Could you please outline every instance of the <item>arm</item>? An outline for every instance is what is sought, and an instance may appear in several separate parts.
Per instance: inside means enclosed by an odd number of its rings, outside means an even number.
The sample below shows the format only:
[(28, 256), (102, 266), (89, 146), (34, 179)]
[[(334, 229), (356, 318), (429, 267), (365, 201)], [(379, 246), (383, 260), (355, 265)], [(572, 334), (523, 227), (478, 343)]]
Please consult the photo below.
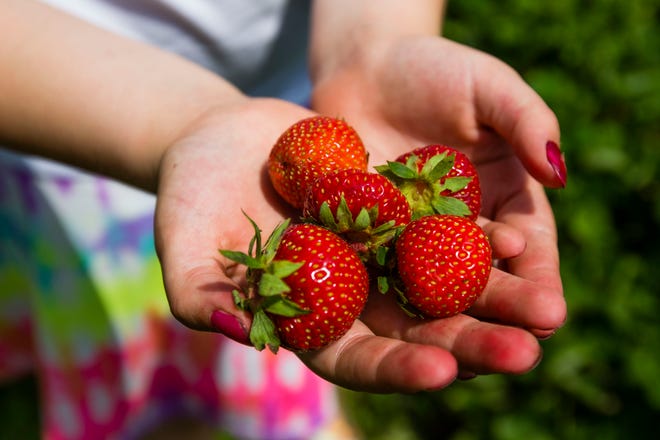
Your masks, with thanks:
[(178, 57), (102, 30), (41, 3), (32, 1), (8, 0), (0, 3), (0, 26), (2, 37), (0, 48), (0, 142), (18, 147), (23, 151), (57, 159), (118, 178), (150, 190), (155, 190), (157, 168), (163, 149), (170, 144), (195, 120), (214, 106), (234, 103), (244, 99), (235, 88), (218, 77)]

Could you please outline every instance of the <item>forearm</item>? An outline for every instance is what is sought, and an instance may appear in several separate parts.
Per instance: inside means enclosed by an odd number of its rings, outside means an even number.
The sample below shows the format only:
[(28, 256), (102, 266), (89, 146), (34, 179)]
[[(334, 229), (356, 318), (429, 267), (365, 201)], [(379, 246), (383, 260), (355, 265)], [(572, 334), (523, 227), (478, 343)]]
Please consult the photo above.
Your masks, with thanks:
[(346, 64), (352, 64), (358, 62), (381, 43), (403, 36), (440, 35), (446, 0), (416, 0), (412, 2), (399, 0), (315, 0), (312, 15), (310, 56), (312, 77), (316, 80), (328, 72), (340, 69)]
[(23, 151), (49, 157), (124, 180), (147, 189), (154, 189), (158, 163), (163, 149), (168, 145), (197, 118), (213, 106), (228, 104), (244, 98), (236, 89), (216, 76), (178, 57), (104, 31), (37, 2), (22, 0), (3, 0), (0, 8), (0, 143)]

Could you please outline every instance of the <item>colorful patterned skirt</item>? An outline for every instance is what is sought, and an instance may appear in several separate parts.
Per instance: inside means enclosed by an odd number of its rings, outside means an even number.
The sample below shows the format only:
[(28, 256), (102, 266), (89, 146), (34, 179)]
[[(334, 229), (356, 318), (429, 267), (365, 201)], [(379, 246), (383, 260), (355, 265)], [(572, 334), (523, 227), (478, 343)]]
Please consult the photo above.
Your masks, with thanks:
[(10, 380), (24, 373), (34, 374), (39, 384), (43, 439), (136, 439), (166, 421), (181, 417), (199, 420), (218, 430), (244, 439), (309, 439), (323, 425), (337, 416), (336, 389), (307, 369), (295, 355), (282, 349), (277, 356), (245, 347), (217, 334), (190, 330), (175, 320), (170, 313), (163, 289), (160, 268), (154, 249), (153, 232), (154, 197), (118, 183), (43, 160), (26, 159), (0, 149), (0, 380)]

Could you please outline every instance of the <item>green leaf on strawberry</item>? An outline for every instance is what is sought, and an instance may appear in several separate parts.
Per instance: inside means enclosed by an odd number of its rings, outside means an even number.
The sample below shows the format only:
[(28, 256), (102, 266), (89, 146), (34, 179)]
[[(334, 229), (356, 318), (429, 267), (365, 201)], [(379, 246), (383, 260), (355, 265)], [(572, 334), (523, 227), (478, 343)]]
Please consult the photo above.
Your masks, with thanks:
[(394, 176), (403, 179), (412, 179), (417, 177), (418, 172), (407, 164), (402, 164), (398, 162), (388, 161), (386, 165), (376, 166), (375, 169), (381, 174), (387, 177), (392, 177), (388, 174), (390, 173)]
[(419, 172), (419, 157), (415, 155), (410, 155), (405, 164), (399, 162), (388, 161), (386, 165), (376, 166), (376, 171), (393, 181), (405, 196), (411, 206), (413, 219), (432, 214), (450, 214), (464, 216), (469, 216), (471, 212), (468, 206), (461, 200), (440, 194), (446, 191), (453, 193), (462, 190), (470, 182), (472, 178), (445, 178), (454, 165), (454, 158), (443, 153), (430, 157), (424, 164)]
[(284, 279), (292, 274), (302, 266), (305, 262), (294, 262), (283, 260), (275, 260), (275, 256), (281, 242), (284, 233), (290, 225), (290, 219), (286, 219), (275, 228), (262, 248), (261, 230), (257, 225), (248, 215), (244, 213), (254, 229), (254, 234), (250, 241), (248, 248), (248, 253), (224, 249), (218, 250), (223, 256), (248, 268), (246, 276), (250, 287), (245, 298), (238, 290), (233, 291), (234, 302), (239, 308), (252, 312), (253, 316), (253, 322), (250, 332), (250, 340), (259, 351), (268, 346), (271, 351), (277, 352), (280, 341), (272, 321), (265, 312), (287, 316), (294, 316), (303, 315), (309, 312), (282, 296), (291, 290)]
[(431, 206), (434, 210), (428, 215), (438, 213), (453, 213), (453, 215), (468, 216), (472, 213), (464, 202), (454, 197), (438, 195), (431, 200)]
[(272, 297), (290, 291), (289, 287), (282, 279), (275, 275), (270, 273), (263, 273), (259, 283), (259, 287), (258, 292), (263, 297)]
[(303, 219), (310, 223), (315, 223), (325, 227), (339, 235), (353, 246), (365, 263), (371, 264), (374, 260), (379, 248), (386, 245), (400, 232), (404, 225), (410, 221), (411, 210), (405, 197), (389, 179), (377, 173), (356, 169), (347, 169), (330, 172), (316, 179), (309, 188), (303, 208)]
[(294, 317), (304, 315), (310, 313), (310, 310), (304, 309), (294, 302), (280, 295), (279, 297), (271, 297), (264, 300), (261, 307), (268, 312), (277, 315), (287, 317)]
[(264, 310), (257, 310), (254, 314), (249, 336), (250, 341), (257, 350), (261, 351), (267, 346), (274, 353), (278, 352), (281, 342), (278, 336), (272, 321), (266, 314)]
[(405, 196), (413, 211), (412, 218), (416, 219), (425, 216), (435, 214), (458, 215), (475, 220), (479, 213), (481, 205), (481, 194), (477, 172), (475, 168), (466, 155), (450, 147), (434, 144), (413, 150), (399, 157), (394, 161), (389, 161), (384, 165), (375, 166), (376, 171), (388, 178), (395, 184)]
[(337, 235), (327, 229), (311, 224), (290, 225), (290, 220), (286, 220), (276, 227), (262, 248), (261, 243), (261, 231), (251, 219), (255, 234), (250, 242), (248, 254), (227, 250), (219, 250), (222, 255), (239, 263), (248, 265), (247, 273), (248, 289), (245, 295), (236, 290), (232, 293), (237, 306), (252, 313), (253, 323), (250, 332), (250, 341), (259, 351), (266, 347), (276, 353), (280, 346), (299, 351), (318, 349), (341, 337), (350, 327), (361, 311), (366, 301), (368, 290), (368, 277), (366, 269), (355, 251)]

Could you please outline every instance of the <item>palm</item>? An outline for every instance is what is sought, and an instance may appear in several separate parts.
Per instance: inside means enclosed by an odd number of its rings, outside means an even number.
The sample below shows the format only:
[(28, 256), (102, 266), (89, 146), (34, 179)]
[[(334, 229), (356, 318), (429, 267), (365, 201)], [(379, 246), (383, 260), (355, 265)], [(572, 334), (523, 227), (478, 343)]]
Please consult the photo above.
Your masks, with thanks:
[[(242, 211), (255, 220), (264, 231), (269, 231), (288, 214), (265, 181), (264, 167), (269, 150), (274, 140), (291, 122), (309, 114), (305, 109), (284, 103), (264, 102), (242, 109), (235, 109), (213, 115), (168, 150), (161, 166), (155, 229), (158, 252), (162, 263), (168, 297), (173, 313), (182, 321), (192, 328), (209, 329), (208, 320), (213, 311), (221, 308), (228, 311), (234, 309), (231, 292), (244, 280), (237, 268), (224, 266), (217, 249), (247, 250), (253, 232)], [(243, 313), (246, 324), (250, 318)]]
[[(217, 249), (223, 247), (240, 250), (247, 249), (253, 231), (240, 212), (244, 210), (267, 232), (286, 216), (296, 214), (286, 210), (267, 184), (263, 171), (266, 155), (275, 138), (291, 123), (309, 114), (306, 110), (282, 103), (269, 102), (241, 115), (220, 113), (209, 118), (168, 150), (161, 167), (155, 230), (158, 250), (162, 265), (167, 295), (173, 314), (190, 328), (210, 330), (209, 319), (213, 311), (221, 309), (235, 313), (249, 326), (250, 316), (235, 309), (231, 291), (245, 282), (244, 273), (220, 258)], [(447, 385), (455, 376), (455, 361), (447, 351), (434, 346), (405, 344), (390, 338), (376, 337), (362, 322), (357, 322), (345, 338), (324, 350), (301, 356), (313, 369), (330, 380), (356, 389), (391, 390), (414, 390)], [(407, 358), (420, 360), (411, 365), (412, 371), (424, 366), (429, 372), (422, 381), (402, 381), (401, 369), (393, 368)], [(228, 187), (241, 189), (235, 192), (213, 190)], [(392, 354), (391, 346), (399, 344), (403, 349)]]
[[(432, 143), (443, 143), (463, 149), (477, 165), (483, 190), (482, 224), (489, 234), (497, 257), (506, 261), (500, 265), (507, 270), (495, 269), (485, 293), (470, 311), (470, 316), (462, 315), (446, 320), (421, 323), (403, 316), (391, 299), (377, 297), (371, 301), (362, 318), (376, 334), (395, 337), (408, 341), (435, 345), (451, 350), (462, 368), (476, 372), (521, 371), (531, 366), (530, 360), (538, 348), (519, 328), (529, 329), (538, 336), (549, 336), (564, 320), (565, 308), (559, 275), (553, 216), (542, 186), (530, 173), (548, 183), (553, 178), (541, 151), (528, 145), (538, 137), (544, 140), (537, 145), (542, 148), (548, 136), (555, 136), (556, 122), (550, 111), (511, 70), (492, 58), (451, 42), (434, 38), (405, 41), (400, 47), (381, 52), (385, 56), (372, 62), (375, 70), (364, 73), (358, 69), (321, 80), (314, 96), (314, 109), (325, 114), (341, 115), (357, 128), (368, 148), (372, 165), (380, 164), (416, 147)], [(523, 109), (529, 111), (523, 123), (515, 120)], [(490, 324), (484, 321), (496, 322), (512, 326)]]
[[(526, 371), (534, 365), (540, 353), (536, 338), (521, 328), (555, 329), (563, 318), (563, 301), (557, 287), (556, 263), (539, 255), (553, 238), (552, 216), (540, 185), (530, 178), (505, 142), (482, 127), (469, 104), (465, 87), (452, 87), (452, 106), (435, 105), (428, 99), (415, 100), (415, 86), (400, 90), (404, 95), (391, 90), (381, 96), (379, 90), (361, 88), (360, 81), (345, 83), (345, 78), (321, 84), (314, 98), (315, 111), (342, 116), (358, 129), (369, 151), (371, 165), (384, 162), (415, 146), (433, 142), (444, 142), (465, 148), (478, 165), (484, 188), (484, 216), (483, 223), (500, 258), (517, 257), (508, 259), (509, 274), (495, 269), (486, 292), (473, 308), (473, 316), (461, 315), (445, 320), (420, 322), (406, 317), (390, 297), (373, 294), (361, 318), (341, 340), (320, 351), (300, 356), (311, 368), (331, 381), (351, 388), (378, 391), (414, 391), (445, 386), (453, 380), (458, 369), (480, 373)], [(209, 329), (209, 316), (217, 308), (235, 312), (249, 325), (250, 316), (235, 310), (230, 292), (244, 282), (244, 273), (220, 258), (217, 248), (246, 249), (253, 232), (239, 211), (243, 210), (268, 232), (285, 217), (297, 215), (286, 209), (273, 192), (264, 173), (265, 160), (272, 143), (283, 130), (293, 122), (310, 113), (302, 108), (275, 101), (261, 101), (250, 106), (210, 117), (168, 151), (161, 168), (156, 227), (157, 242), (172, 312), (184, 323), (194, 328)], [(395, 106), (358, 105), (372, 93)], [(532, 230), (545, 228), (551, 236), (535, 239)], [(213, 188), (238, 188), (233, 193)], [(497, 148), (485, 148), (491, 141)], [(510, 180), (504, 186), (501, 175)]]

